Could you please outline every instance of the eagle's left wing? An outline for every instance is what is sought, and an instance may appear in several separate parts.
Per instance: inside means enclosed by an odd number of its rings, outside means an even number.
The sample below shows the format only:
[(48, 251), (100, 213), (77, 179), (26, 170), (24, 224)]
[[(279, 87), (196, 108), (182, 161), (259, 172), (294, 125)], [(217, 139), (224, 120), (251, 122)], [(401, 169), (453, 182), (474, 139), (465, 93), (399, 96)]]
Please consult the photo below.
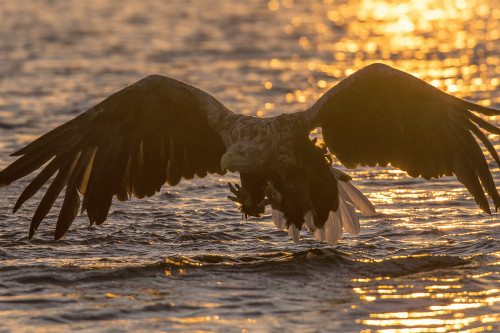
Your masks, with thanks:
[(465, 185), (483, 211), (490, 213), (489, 205), (485, 195), (485, 191), (493, 200), (496, 209), (500, 208), (500, 197), (493, 181), (488, 164), (476, 139), (480, 140), (496, 162), (500, 164), (498, 155), (490, 141), (481, 129), (494, 134), (500, 134), (500, 129), (492, 125), (476, 115), (472, 111), (491, 116), (500, 114), (500, 111), (474, 104), (449, 95), (411, 75), (382, 64), (373, 64), (355, 73), (339, 83), (318, 100), (305, 114), (311, 120), (311, 127), (322, 127), (325, 142), (332, 153), (348, 168), (354, 168), (359, 165), (378, 166), (392, 165), (407, 172), (411, 177), (438, 178), (444, 175), (456, 175), (459, 181)]
[[(209, 94), (185, 83), (163, 76), (151, 75), (112, 95), (86, 112), (42, 136), (12, 155), (20, 157), (0, 173), (0, 188), (35, 171), (45, 164), (42, 170), (31, 181), (19, 198), (14, 208), (14, 212), (53, 177), (52, 181), (41, 201), (31, 221), (29, 237), (31, 238), (41, 222), (51, 208), (62, 190), (66, 188), (64, 198), (55, 229), (55, 240), (61, 239), (76, 216), (80, 206), (87, 211), (90, 223), (101, 224), (106, 220), (113, 196), (124, 201), (133, 195), (139, 198), (155, 194), (165, 182), (174, 187), (182, 178), (190, 179), (194, 176), (203, 177), (210, 173), (224, 173), (220, 165), (220, 160), (226, 148), (222, 141), (218, 128), (224, 117), (232, 112)], [(84, 202), (80, 203), (80, 193)]]

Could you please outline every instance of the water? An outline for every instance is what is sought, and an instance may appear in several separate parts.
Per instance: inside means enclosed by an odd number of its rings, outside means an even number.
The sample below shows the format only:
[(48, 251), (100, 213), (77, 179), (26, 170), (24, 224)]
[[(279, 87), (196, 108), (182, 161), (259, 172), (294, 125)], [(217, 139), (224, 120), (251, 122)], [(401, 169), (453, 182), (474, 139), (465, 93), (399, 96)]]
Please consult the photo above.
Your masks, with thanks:
[[(355, 237), (347, 235), (337, 248), (317, 242), (305, 232), (299, 245), (291, 242), (286, 232), (276, 230), (267, 213), (263, 219), (242, 220), (233, 203), (228, 200), (227, 181), (237, 182), (235, 175), (184, 182), (149, 199), (113, 204), (107, 223), (90, 229), (85, 215), (78, 217), (62, 242), (52, 242), (56, 213), (52, 211), (31, 242), (27, 238), (30, 218), (36, 207), (36, 197), (25, 204), (15, 216), (10, 212), (28, 178), (1, 190), (0, 204), (0, 332), (59, 332), (63, 331), (102, 332), (386, 332), (500, 332), (500, 225), (497, 214), (489, 216), (480, 212), (464, 188), (451, 177), (429, 182), (409, 178), (398, 170), (361, 168), (351, 172), (356, 185), (375, 203), (381, 216), (361, 219), (362, 233)], [(153, 72), (174, 77), (207, 90), (236, 112), (262, 116), (303, 110), (343, 77), (377, 60), (402, 69), (456, 95), (487, 105), (500, 106), (500, 1), (488, 0), (379, 1), (375, 0), (276, 1), (140, 0), (101, 1), (3, 0), (0, 12), (0, 168), (13, 161), (7, 154), (93, 105), (111, 93)], [(493, 164), (495, 181), (500, 184), (500, 171)]]

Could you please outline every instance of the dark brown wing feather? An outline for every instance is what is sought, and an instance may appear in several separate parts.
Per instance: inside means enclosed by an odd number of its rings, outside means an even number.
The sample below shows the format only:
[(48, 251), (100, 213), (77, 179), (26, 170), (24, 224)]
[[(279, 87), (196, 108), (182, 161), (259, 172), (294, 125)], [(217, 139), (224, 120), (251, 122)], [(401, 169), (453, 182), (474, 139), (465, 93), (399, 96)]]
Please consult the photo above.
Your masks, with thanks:
[[(224, 174), (219, 162), (226, 148), (214, 127), (230, 111), (208, 94), (194, 87), (170, 78), (154, 75), (146, 78), (116, 93), (83, 114), (51, 131), (12, 155), (20, 157), (0, 173), (0, 186), (4, 186), (31, 173), (46, 164), (20, 196), (14, 208), (14, 212), (56, 174), (33, 216), (29, 235), (30, 239), (63, 190), (66, 189), (55, 232), (55, 240), (63, 237), (80, 209), (86, 210), (91, 224), (101, 224), (106, 220), (113, 196), (123, 201), (129, 199), (131, 195), (141, 198), (154, 195), (165, 182), (174, 186), (183, 178), (203, 177), (210, 173)], [(80, 204), (80, 193), (84, 197)]]
[(500, 198), (489, 170), (488, 164), (476, 138), (480, 140), (496, 162), (500, 164), (499, 157), (493, 146), (480, 128), (494, 134), (500, 134), (500, 129), (488, 123), (471, 112), (472, 111), (488, 115), (499, 115), (500, 111), (470, 103), (447, 94), (411, 75), (382, 64), (373, 64), (350, 76), (331, 89), (310, 109), (306, 112), (313, 120), (314, 126), (322, 126), (324, 139), (332, 153), (348, 168), (354, 168), (359, 165), (378, 166), (392, 165), (406, 171), (413, 177), (421, 176), (427, 179), (455, 174), (473, 196), (479, 207), (490, 214), (490, 210), (485, 191), (493, 200), (496, 208), (500, 208)]

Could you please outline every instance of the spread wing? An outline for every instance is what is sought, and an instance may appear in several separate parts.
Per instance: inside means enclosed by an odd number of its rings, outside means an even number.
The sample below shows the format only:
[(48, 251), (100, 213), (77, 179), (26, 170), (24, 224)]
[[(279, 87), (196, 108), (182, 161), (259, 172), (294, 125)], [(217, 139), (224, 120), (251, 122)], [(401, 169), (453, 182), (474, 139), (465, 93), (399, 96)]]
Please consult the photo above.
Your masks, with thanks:
[(348, 168), (354, 168), (359, 165), (378, 166), (392, 165), (406, 171), (412, 177), (422, 176), (426, 179), (437, 178), (446, 175), (456, 175), (459, 181), (465, 185), (483, 211), (491, 213), (485, 192), (492, 198), (496, 209), (500, 208), (500, 198), (494, 183), (486, 160), (478, 141), (482, 143), (496, 162), (500, 165), (499, 156), (483, 131), (499, 135), (500, 130), (476, 115), (472, 111), (490, 116), (500, 114), (499, 111), (474, 104), (449, 95), (411, 75), (382, 64), (373, 64), (353, 74), (334, 87), (318, 100), (306, 113), (313, 120), (314, 126), (322, 127), (324, 139), (331, 152)]
[[(80, 209), (87, 211), (90, 224), (101, 224), (106, 220), (113, 196), (123, 201), (129, 199), (131, 195), (140, 198), (154, 195), (165, 182), (174, 187), (183, 178), (203, 177), (210, 173), (224, 174), (219, 164), (225, 148), (216, 128), (222, 118), (231, 112), (213, 97), (197, 88), (170, 78), (154, 75), (145, 78), (112, 95), (86, 112), (42, 136), (12, 155), (20, 157), (0, 173), (0, 187), (25, 176), (46, 164), (20, 196), (14, 208), (14, 212), (53, 177), (51, 182), (32, 219), (29, 235), (30, 239), (63, 189), (66, 189), (55, 231), (55, 240), (62, 238)], [(81, 203), (79, 193), (84, 197)]]

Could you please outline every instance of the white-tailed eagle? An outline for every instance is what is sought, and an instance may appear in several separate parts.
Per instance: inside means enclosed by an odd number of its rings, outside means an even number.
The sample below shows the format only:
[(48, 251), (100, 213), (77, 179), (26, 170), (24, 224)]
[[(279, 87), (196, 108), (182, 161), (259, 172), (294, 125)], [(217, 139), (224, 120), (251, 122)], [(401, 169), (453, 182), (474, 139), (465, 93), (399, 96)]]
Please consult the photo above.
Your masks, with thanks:
[(242, 213), (248, 216), (260, 216), (268, 205), (272, 206), (272, 217), (278, 228), (286, 229), (297, 242), (302, 226), (307, 226), (320, 241), (336, 244), (342, 235), (342, 229), (356, 235), (360, 228), (355, 206), (365, 215), (376, 214), (374, 207), (350, 182), (350, 176), (331, 167), (332, 161), (325, 147), (320, 147), (308, 136), (313, 129), (321, 127), (325, 143), (331, 153), (346, 167), (391, 165), (405, 171), (412, 177), (435, 178), (454, 175), (466, 187), (482, 210), (491, 213), (485, 193), (492, 199), (496, 209), (500, 207), (500, 198), (480, 145), (479, 140), (499, 165), (500, 160), (493, 146), (483, 131), (499, 135), (500, 130), (470, 111), (488, 115), (499, 115), (500, 111), (474, 104), (449, 95), (413, 76), (382, 64), (373, 64), (351, 75), (327, 92), (307, 111), (267, 118), (257, 118), (234, 113), (209, 94), (192, 86), (174, 79), (157, 75), (149, 76), (121, 90), (75, 118), (49, 132), (13, 154), (20, 157), (0, 173), (0, 186), (4, 186), (43, 167), (20, 196), (14, 208), (14, 212), (47, 182), (53, 179), (32, 218), (29, 233), (30, 239), (65, 187), (65, 194), (55, 229), (55, 240), (62, 239), (80, 209), (87, 212), (91, 225), (104, 223), (114, 196), (123, 201), (133, 196), (140, 198), (154, 195), (165, 183), (174, 187), (183, 178), (203, 177), (211, 173), (224, 174), (226, 170), (239, 172), (242, 185), (230, 186), (233, 200), (239, 203)]

